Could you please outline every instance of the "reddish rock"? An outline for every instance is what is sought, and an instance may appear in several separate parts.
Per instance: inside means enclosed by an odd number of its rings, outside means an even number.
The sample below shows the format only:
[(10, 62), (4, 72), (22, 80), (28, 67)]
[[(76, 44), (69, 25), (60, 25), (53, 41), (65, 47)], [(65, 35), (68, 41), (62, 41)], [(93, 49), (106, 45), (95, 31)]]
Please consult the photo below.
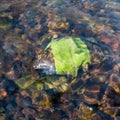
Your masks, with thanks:
[(5, 89), (1, 88), (0, 91), (0, 99), (3, 99), (7, 97), (7, 91)]
[(37, 117), (37, 113), (34, 109), (28, 108), (24, 108), (22, 111), (24, 115), (28, 118), (29, 116), (33, 116), (31, 117), (35, 118)]
[(120, 36), (120, 35), (115, 35), (111, 34), (113, 35), (102, 35), (98, 36), (98, 39), (107, 45), (115, 52), (119, 52)]

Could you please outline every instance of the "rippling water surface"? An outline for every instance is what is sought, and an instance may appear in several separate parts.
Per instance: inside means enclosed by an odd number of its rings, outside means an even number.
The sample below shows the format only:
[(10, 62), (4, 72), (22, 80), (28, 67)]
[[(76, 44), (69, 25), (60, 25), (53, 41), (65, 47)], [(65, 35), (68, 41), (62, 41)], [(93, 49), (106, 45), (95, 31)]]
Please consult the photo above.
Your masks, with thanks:
[[(0, 0), (0, 120), (104, 120), (120, 120), (120, 1), (118, 0), (47, 0), (10, 0)], [(91, 63), (83, 69), (79, 69), (77, 77), (65, 75), (65, 76), (55, 74), (54, 59), (49, 51), (43, 51), (52, 39), (65, 37), (67, 36), (81, 38), (87, 46), (90, 52), (91, 59)], [(44, 64), (43, 68), (35, 69), (34, 64), (38, 68), (37, 63), (42, 65), (43, 62)], [(50, 69), (54, 74), (49, 76)]]

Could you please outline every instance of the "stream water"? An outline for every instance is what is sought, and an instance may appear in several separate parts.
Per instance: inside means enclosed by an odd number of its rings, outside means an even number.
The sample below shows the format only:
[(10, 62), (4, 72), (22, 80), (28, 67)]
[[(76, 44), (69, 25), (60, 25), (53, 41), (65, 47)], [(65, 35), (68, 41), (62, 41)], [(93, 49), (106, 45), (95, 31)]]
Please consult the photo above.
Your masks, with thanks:
[[(120, 120), (120, 1), (118, 0), (68, 0), (10, 0), (0, 0), (0, 120), (104, 120)], [(52, 40), (66, 37), (67, 36), (74, 38), (80, 38), (86, 44), (89, 51), (90, 51), (91, 61), (84, 69), (79, 68), (77, 77), (66, 75), (56, 75), (56, 71), (53, 56), (49, 51), (45, 51), (45, 49)]]

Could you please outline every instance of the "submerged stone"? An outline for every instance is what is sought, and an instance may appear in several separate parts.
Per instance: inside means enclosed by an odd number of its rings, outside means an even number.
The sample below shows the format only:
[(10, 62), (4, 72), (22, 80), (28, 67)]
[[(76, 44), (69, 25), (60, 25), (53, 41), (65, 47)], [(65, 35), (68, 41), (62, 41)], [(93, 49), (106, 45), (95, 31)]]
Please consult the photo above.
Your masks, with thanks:
[(0, 17), (0, 29), (7, 30), (9, 27), (10, 29), (11, 24), (9, 19), (8, 18)]
[(42, 62), (36, 61), (35, 61), (33, 65), (33, 68), (37, 70), (39, 71), (37, 72), (41, 72), (46, 75), (52, 75), (56, 74), (56, 70), (54, 66), (51, 62), (47, 61)]

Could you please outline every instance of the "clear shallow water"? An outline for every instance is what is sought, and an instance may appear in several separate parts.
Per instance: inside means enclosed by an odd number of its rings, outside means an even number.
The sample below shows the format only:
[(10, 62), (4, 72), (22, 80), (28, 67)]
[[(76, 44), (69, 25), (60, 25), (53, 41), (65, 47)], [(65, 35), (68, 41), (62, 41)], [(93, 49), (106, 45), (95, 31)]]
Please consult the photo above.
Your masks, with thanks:
[[(101, 119), (99, 120), (106, 119), (104, 120), (111, 119), (119, 119), (120, 93), (119, 88), (120, 80), (119, 82), (120, 76), (119, 71), (120, 67), (119, 63), (120, 59), (119, 57), (120, 43), (120, 4), (119, 0), (106, 0), (108, 1), (100, 0), (38, 0), (34, 1), (32, 0), (20, 1), (12, 0), (14, 1), (1, 0), (0, 3), (0, 72), (0, 90), (1, 94), (0, 99), (1, 112), (0, 114), (2, 119), (10, 120), (11, 119), (15, 120), (22, 119), (36, 119), (51, 120), (55, 119), (57, 120), (61, 119), (70, 120), (83, 120), (88, 119), (92, 120)], [(73, 79), (70, 77), (67, 78), (67, 83), (65, 78), (48, 78), (42, 79), (42, 81), (46, 80), (53, 79), (52, 88), (54, 89), (50, 89), (50, 85), (48, 84), (40, 90), (36, 90), (33, 94), (29, 88), (24, 90), (17, 88), (16, 81), (22, 81), (26, 80), (29, 82), (24, 85), (28, 85), (38, 78), (36, 71), (30, 69), (34, 60), (38, 58), (41, 53), (41, 49), (44, 49), (51, 40), (51, 39), (64, 37), (66, 36), (79, 37), (85, 42), (88, 47), (90, 51), (92, 61), (89, 67), (88, 71), (79, 70), (77, 78)], [(64, 93), (57, 92), (62, 89), (57, 90), (56, 84), (64, 84), (68, 87), (68, 91)], [(52, 61), (46, 52), (46, 56), (45, 59)], [(44, 56), (42, 60), (44, 61)], [(55, 80), (58, 79), (58, 82)]]

